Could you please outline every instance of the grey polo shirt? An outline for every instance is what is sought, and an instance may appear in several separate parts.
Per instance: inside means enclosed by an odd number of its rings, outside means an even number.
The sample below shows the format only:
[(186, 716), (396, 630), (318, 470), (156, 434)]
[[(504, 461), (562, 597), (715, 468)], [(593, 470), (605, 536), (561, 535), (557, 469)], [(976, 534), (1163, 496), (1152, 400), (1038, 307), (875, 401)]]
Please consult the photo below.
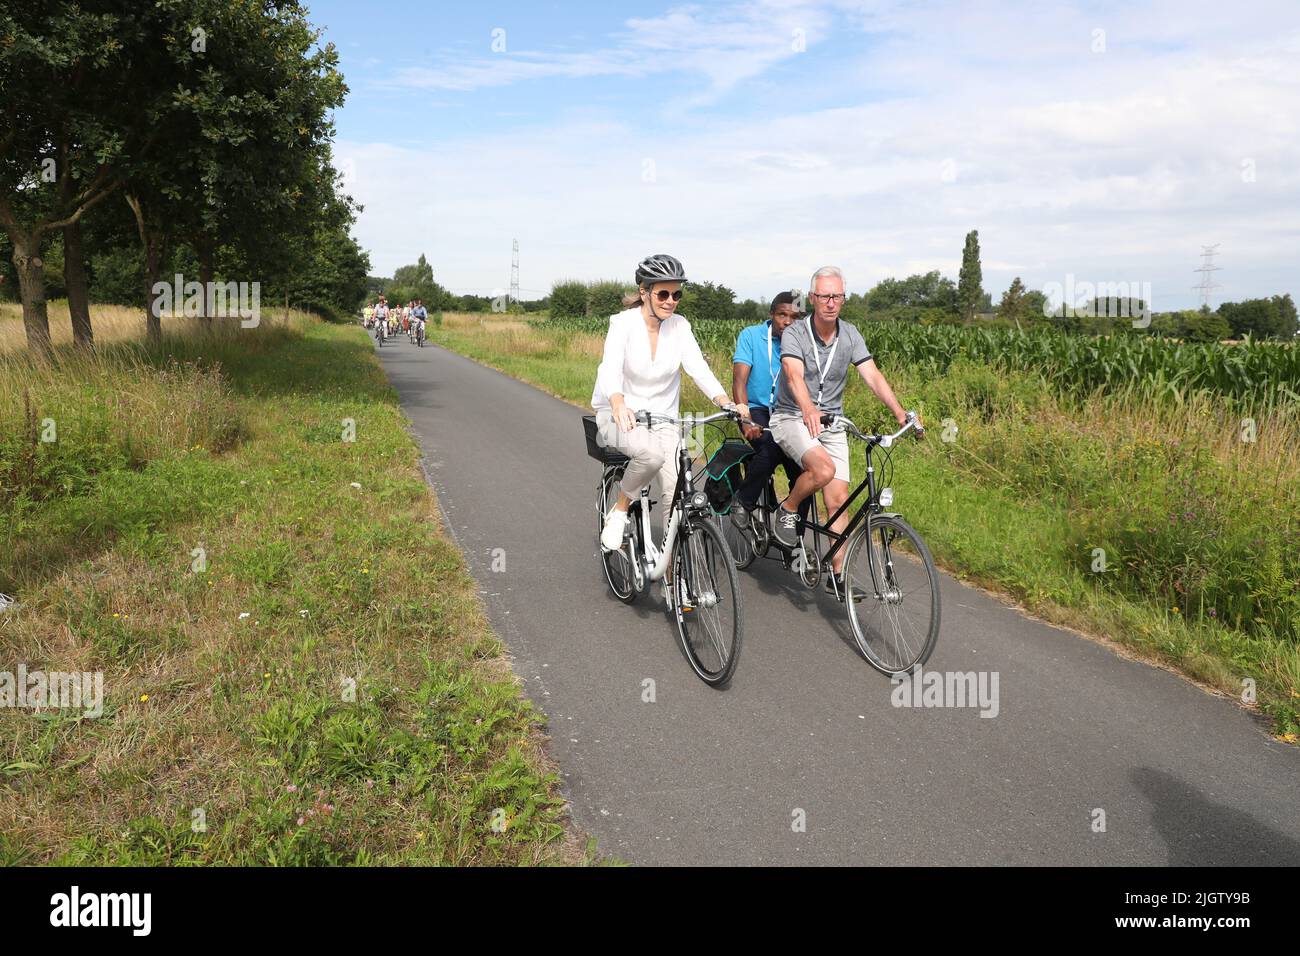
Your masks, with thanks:
[[(812, 319), (794, 321), (781, 336), (781, 357), (799, 358), (804, 364), (804, 381), (811, 398), (823, 412), (830, 414), (843, 414), (842, 398), (847, 381), (850, 365), (855, 367), (873, 358), (863, 338), (854, 325), (839, 320), (837, 338), (828, 343), (822, 342), (815, 334), (809, 335), (809, 324)], [(789, 389), (785, 374), (782, 373), (774, 402), (774, 413), (801, 413)], [(819, 360), (824, 374), (824, 381), (818, 370)], [(821, 402), (817, 401), (820, 390)]]

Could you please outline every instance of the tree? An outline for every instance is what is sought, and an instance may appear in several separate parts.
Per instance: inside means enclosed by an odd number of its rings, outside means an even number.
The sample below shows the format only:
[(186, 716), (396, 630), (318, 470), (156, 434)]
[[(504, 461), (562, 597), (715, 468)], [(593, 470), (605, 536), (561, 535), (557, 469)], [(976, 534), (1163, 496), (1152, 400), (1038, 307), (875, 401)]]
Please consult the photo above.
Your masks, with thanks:
[(1187, 341), (1194, 342), (1212, 342), (1216, 343), (1232, 335), (1232, 330), (1228, 322), (1220, 314), (1204, 309), (1187, 315), (1184, 322), (1184, 336)]
[(692, 282), (687, 285), (679, 309), (690, 321), (726, 321), (732, 319), (735, 311), (734, 292), (723, 285), (710, 282)]
[(942, 277), (937, 270), (923, 275), (913, 275), (901, 280), (890, 278), (882, 280), (865, 295), (865, 317), (872, 319), (905, 320), (918, 321), (923, 313), (929, 310), (937, 310), (956, 313), (957, 289), (952, 280)]
[(576, 280), (563, 280), (553, 283), (550, 295), (552, 317), (561, 319), (585, 317), (587, 313), (587, 287), (583, 282)]
[(1021, 314), (1025, 322), (1031, 326), (1041, 326), (1048, 322), (1049, 303), (1046, 294), (1039, 290), (1026, 290), (1023, 296)]
[(1235, 337), (1271, 338), (1289, 340), (1294, 338), (1296, 327), (1296, 310), (1289, 294), (1282, 296), (1245, 300), (1241, 302), (1221, 304), (1217, 312), (1230, 326)]
[[(427, 308), (435, 310), (450, 310), (459, 308), (461, 304), (459, 299), (435, 280), (432, 268), (422, 253), (415, 264), (402, 266), (395, 270), (393, 278), (386, 288), (389, 300), (393, 303), (404, 303), (418, 298), (423, 301)], [(491, 298), (484, 298), (484, 302), (491, 303)], [(473, 308), (463, 311), (482, 311)]]
[(972, 322), (985, 294), (982, 287), (982, 273), (980, 261), (980, 250), (977, 230), (972, 230), (966, 236), (957, 288), (957, 305), (965, 322)]
[(999, 304), (997, 312), (999, 316), (1014, 323), (1019, 328), (1026, 307), (1025, 298), (1026, 290), (1020, 278), (1016, 276), (1008, 289), (1003, 295)]
[(1273, 297), (1272, 301), (1276, 304), (1278, 311), (1278, 335), (1285, 340), (1293, 340), (1300, 329), (1300, 320), (1297, 315), (1297, 308), (1289, 293)]
[(768, 317), (768, 308), (754, 299), (747, 299), (736, 305), (735, 314), (735, 320), (746, 325), (756, 324), (765, 321)]
[(416, 264), (400, 267), (394, 272), (392, 283), (396, 285), (415, 287), (431, 287), (434, 283), (434, 276), (432, 268), (427, 261), (425, 255), (421, 253)]
[(102, 13), (74, 0), (53, 0), (41, 3), (7, 4), (0, 14), (0, 225), (6, 233), (19, 286), (29, 349), (39, 356), (49, 356), (50, 343), (43, 254), (51, 236), (61, 233), (74, 252), (65, 279), (74, 285), (74, 331), (79, 343), (89, 345), (88, 313), (84, 313), (84, 265), (78, 226), (83, 216), (121, 186), (124, 160), (147, 151), (155, 133), (148, 124), (148, 110), (166, 97), (172, 80), (167, 46), (149, 27), (151, 21), (179, 30), (180, 4), (162, 5), (158, 11), (139, 5), (124, 5), (114, 13)]
[(586, 315), (591, 318), (606, 319), (624, 310), (622, 303), (623, 297), (630, 292), (630, 287), (621, 282), (613, 280), (592, 282), (587, 289)]

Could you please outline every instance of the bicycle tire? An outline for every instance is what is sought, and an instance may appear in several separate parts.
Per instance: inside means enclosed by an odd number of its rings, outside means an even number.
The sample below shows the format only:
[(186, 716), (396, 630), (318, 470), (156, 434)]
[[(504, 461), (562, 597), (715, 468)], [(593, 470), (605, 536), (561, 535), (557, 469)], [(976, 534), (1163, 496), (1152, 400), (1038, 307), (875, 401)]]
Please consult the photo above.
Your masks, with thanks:
[[(845, 602), (853, 634), (859, 649), (872, 667), (890, 677), (911, 672), (928, 660), (937, 642), (941, 621), (938, 573), (927, 545), (918, 533), (898, 516), (872, 516), (856, 531), (846, 551), (844, 570), (846, 582)], [(902, 615), (913, 610), (921, 617), (923, 627), (908, 622), (907, 634), (903, 634)], [(908, 612), (899, 612), (909, 594), (919, 591), (922, 586), (928, 590), (928, 599), (921, 594), (907, 604)], [(861, 599), (855, 599), (854, 591), (864, 592)], [(906, 576), (900, 572), (906, 566)]]
[(732, 553), (737, 570), (744, 570), (751, 566), (756, 559), (755, 538), (752, 528), (753, 518), (750, 516), (749, 527), (744, 529), (737, 527), (733, 519), (736, 514), (743, 513), (742, 505), (734, 498), (729, 513), (717, 516), (717, 521), (727, 544)]
[(600, 554), (607, 585), (614, 596), (624, 603), (630, 604), (635, 601), (637, 594), (629, 550), (629, 541), (625, 540), (623, 547), (616, 551), (606, 551), (600, 543), (600, 537), (609, 509), (618, 496), (618, 481), (621, 476), (618, 471), (606, 470), (598, 486), (597, 550)]
[[(690, 665), (700, 679), (714, 688), (725, 686), (733, 676), (740, 654), (743, 632), (741, 599), (734, 559), (721, 532), (711, 518), (702, 519), (690, 517), (684, 522), (674, 549), (672, 599), (681, 646)], [(693, 603), (688, 606), (682, 602), (683, 589)], [(725, 610), (730, 609), (730, 625), (725, 620)]]

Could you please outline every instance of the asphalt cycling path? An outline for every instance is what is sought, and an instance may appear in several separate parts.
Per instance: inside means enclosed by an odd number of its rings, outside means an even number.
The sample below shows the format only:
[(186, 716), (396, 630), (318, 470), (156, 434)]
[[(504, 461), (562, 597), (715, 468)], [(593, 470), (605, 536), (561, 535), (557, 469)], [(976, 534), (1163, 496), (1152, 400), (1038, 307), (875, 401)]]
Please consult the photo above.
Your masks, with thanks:
[[(636, 864), (801, 864), (1300, 865), (1300, 750), (1271, 739), (1256, 716), (1161, 669), (1121, 658), (1101, 644), (1032, 619), (945, 575), (941, 587), (943, 628), (927, 670), (998, 673), (997, 716), (981, 717), (979, 709), (895, 707), (889, 680), (868, 666), (855, 648), (841, 604), (806, 589), (775, 561), (761, 561), (741, 575), (746, 632), (738, 669), (728, 690), (712, 690), (695, 677), (681, 654), (673, 622), (654, 589), (629, 608), (606, 588), (597, 552), (595, 490), (600, 466), (586, 456), (579, 409), (439, 347), (414, 348), (401, 336), (378, 353), (423, 449), (427, 474), (529, 696), (548, 715), (552, 757), (558, 762), (576, 823), (597, 838), (600, 850)], [(654, 680), (654, 702), (643, 701), (646, 678)]]

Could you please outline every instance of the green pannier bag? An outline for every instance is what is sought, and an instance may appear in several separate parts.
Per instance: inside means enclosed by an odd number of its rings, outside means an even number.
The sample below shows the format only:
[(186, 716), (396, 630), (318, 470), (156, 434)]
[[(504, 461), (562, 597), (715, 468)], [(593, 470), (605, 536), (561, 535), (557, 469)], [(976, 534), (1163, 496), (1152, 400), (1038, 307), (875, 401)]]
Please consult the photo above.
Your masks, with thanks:
[(724, 515), (730, 512), (733, 498), (744, 481), (743, 463), (756, 453), (749, 443), (738, 439), (729, 439), (724, 441), (717, 451), (712, 455), (704, 469), (705, 475), (704, 490), (715, 514)]

